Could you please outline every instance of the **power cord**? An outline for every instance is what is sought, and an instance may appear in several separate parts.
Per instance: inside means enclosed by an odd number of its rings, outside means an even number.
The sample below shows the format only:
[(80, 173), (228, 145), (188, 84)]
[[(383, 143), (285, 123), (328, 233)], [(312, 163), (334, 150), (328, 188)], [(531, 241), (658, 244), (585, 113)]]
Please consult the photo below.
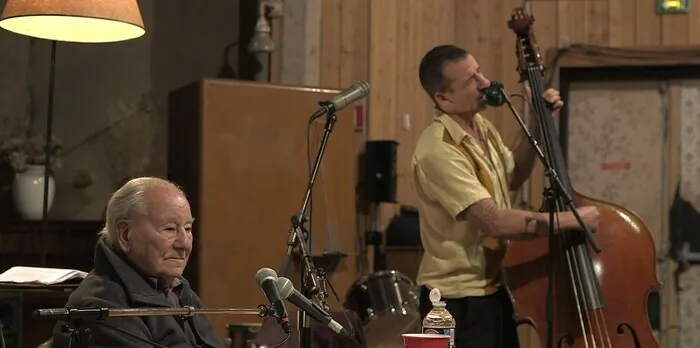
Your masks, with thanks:
[(269, 347), (270, 348), (277, 348), (285, 344), (289, 339), (291, 335), (291, 333), (288, 333), (284, 339), (284, 340), (277, 344), (273, 346)]

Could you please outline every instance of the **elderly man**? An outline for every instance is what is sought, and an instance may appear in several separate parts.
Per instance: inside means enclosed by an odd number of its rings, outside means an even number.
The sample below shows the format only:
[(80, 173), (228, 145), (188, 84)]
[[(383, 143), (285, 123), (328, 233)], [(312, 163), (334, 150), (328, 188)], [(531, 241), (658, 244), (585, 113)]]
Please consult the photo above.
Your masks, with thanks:
[[(182, 276), (192, 249), (192, 229), (193, 219), (189, 204), (183, 192), (174, 184), (158, 178), (143, 177), (131, 180), (114, 193), (107, 206), (106, 223), (95, 250), (94, 268), (69, 298), (67, 307), (84, 308), (88, 307), (109, 308), (170, 307), (192, 306), (196, 308), (203, 307), (200, 299)], [(200, 315), (188, 318), (173, 316), (160, 316), (109, 318), (100, 323), (110, 326), (96, 325), (92, 330), (90, 347), (152, 347), (122, 331), (125, 330), (142, 339), (168, 347), (224, 347), (216, 337), (208, 318)], [(70, 337), (63, 330), (63, 323), (58, 323), (54, 331), (54, 347), (69, 347)]]

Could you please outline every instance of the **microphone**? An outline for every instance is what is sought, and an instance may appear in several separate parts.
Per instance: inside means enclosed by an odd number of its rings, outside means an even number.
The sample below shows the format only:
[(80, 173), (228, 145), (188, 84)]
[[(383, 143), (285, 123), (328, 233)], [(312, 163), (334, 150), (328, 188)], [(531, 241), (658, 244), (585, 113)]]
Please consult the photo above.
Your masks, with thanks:
[[(508, 102), (507, 97), (503, 89), (504, 87), (502, 83), (498, 81), (492, 81), (488, 88), (481, 90), (481, 98), (484, 102), (486, 104), (493, 107), (498, 107), (503, 105)], [(545, 100), (545, 104), (551, 112), (556, 104)]]
[(278, 320), (278, 322), (282, 327), (285, 333), (291, 333), (291, 326), (283, 300), (280, 296), (277, 283), (278, 278), (276, 272), (269, 268), (261, 268), (256, 274), (256, 281), (258, 286), (262, 289), (275, 313), (275, 316)]
[(293, 283), (286, 277), (279, 277), (277, 280), (277, 284), (281, 297), (289, 301), (305, 312), (311, 317), (318, 322), (325, 325), (335, 332), (348, 337), (352, 337), (352, 335), (339, 323), (332, 319), (332, 317), (310, 300), (297, 291), (294, 287)]
[(493, 107), (497, 107), (501, 106), (506, 103), (502, 90), (503, 90), (503, 83), (496, 81), (491, 81), (491, 84), (486, 88), (481, 91), (481, 98), (485, 104)]
[(325, 114), (332, 114), (354, 103), (355, 102), (364, 98), (370, 93), (370, 84), (364, 81), (359, 81), (339, 93), (327, 101), (322, 101), (318, 103), (323, 107), (312, 116), (311, 121)]

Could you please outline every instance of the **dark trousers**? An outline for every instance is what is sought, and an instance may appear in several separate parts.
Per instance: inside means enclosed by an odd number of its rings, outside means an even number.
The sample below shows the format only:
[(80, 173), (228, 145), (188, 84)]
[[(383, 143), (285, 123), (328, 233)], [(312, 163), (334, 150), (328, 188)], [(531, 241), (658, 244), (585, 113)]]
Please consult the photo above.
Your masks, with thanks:
[[(455, 335), (455, 348), (519, 348), (519, 344), (516, 327), (513, 317), (513, 306), (505, 289), (501, 288), (496, 293), (481, 297), (468, 297), (457, 299), (442, 299), (446, 304), (446, 308), (456, 321)], [(421, 322), (433, 307), (429, 299), (430, 290), (422, 285), (420, 297)]]

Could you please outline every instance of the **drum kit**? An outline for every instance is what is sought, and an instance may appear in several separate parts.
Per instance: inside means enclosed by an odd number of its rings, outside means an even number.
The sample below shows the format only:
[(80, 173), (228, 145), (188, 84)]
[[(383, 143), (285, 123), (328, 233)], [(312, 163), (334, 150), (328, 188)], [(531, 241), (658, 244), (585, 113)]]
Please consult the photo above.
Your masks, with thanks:
[(420, 324), (419, 289), (409, 277), (395, 270), (379, 271), (360, 278), (352, 285), (347, 293), (345, 307), (357, 313), (362, 321), (368, 347), (403, 347), (401, 340), (396, 340), (404, 333), (420, 332)]

